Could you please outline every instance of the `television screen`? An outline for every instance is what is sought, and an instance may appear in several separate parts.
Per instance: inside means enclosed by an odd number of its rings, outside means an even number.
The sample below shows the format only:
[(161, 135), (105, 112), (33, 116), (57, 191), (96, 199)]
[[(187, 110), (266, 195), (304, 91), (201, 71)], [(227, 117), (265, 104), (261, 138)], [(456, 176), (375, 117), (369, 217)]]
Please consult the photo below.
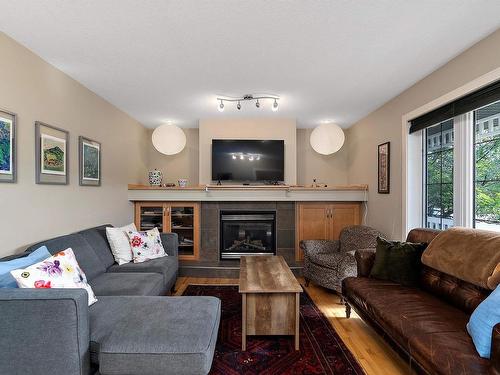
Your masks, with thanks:
[(284, 181), (284, 140), (212, 140), (212, 181), (263, 182), (279, 182)]

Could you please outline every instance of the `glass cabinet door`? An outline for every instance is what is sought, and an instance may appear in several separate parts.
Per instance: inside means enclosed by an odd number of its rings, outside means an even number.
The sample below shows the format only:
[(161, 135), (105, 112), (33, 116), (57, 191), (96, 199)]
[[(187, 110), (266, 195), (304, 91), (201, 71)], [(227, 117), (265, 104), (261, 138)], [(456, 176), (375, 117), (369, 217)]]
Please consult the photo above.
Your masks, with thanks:
[(145, 203), (141, 203), (138, 207), (138, 211), (136, 213), (136, 225), (139, 231), (145, 231), (150, 230), (156, 227), (161, 232), (163, 232), (164, 224), (164, 204)]
[(179, 246), (179, 257), (186, 259), (196, 259), (198, 251), (199, 213), (199, 209), (198, 204), (193, 203), (187, 204), (179, 204), (171, 203), (169, 208), (170, 220), (170, 232), (178, 234)]

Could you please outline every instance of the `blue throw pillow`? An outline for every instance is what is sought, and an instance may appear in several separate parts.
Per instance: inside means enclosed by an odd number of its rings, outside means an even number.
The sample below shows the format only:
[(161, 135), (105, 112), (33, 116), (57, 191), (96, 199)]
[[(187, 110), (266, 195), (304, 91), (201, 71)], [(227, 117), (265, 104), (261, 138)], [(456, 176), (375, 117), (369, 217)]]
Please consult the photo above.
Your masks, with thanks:
[(7, 261), (0, 262), (0, 288), (18, 288), (17, 283), (13, 277), (9, 272), (13, 270), (27, 267), (44, 260), (51, 256), (46, 246), (42, 246), (28, 255), (24, 257), (19, 258)]
[(493, 328), (497, 323), (500, 323), (500, 286), (498, 286), (473, 312), (467, 325), (467, 329), (473, 341), (477, 351), (481, 357), (490, 359), (492, 334)]

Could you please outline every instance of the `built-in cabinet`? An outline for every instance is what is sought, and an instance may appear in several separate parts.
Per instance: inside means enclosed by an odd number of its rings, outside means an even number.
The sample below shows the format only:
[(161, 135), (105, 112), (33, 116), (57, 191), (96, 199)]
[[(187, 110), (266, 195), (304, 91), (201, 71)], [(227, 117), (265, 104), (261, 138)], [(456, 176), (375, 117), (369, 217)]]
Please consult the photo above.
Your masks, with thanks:
[(346, 203), (316, 202), (297, 202), (296, 207), (296, 260), (303, 260), (303, 253), (299, 246), (300, 241), (304, 240), (315, 239), (335, 240), (339, 239), (340, 232), (344, 227), (352, 225), (359, 225), (361, 220), (361, 203), (351, 202)]
[(157, 227), (160, 232), (172, 232), (177, 234), (179, 239), (179, 259), (191, 260), (195, 260), (199, 258), (200, 239), (200, 204), (197, 202), (135, 202), (135, 224), (139, 230), (149, 230)]

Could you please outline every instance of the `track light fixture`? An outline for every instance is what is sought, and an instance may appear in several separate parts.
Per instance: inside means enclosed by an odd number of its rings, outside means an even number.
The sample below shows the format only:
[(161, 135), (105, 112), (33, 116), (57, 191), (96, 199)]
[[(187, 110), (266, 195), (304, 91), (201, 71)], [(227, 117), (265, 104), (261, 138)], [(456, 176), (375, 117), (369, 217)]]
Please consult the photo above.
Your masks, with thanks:
[(272, 100), (271, 110), (275, 112), (278, 110), (279, 103), (280, 97), (275, 95), (255, 95), (249, 94), (241, 97), (217, 97), (217, 101), (219, 102), (218, 107), (219, 112), (222, 112), (224, 109), (224, 102), (237, 102), (236, 108), (240, 111), (242, 107), (241, 102), (244, 101), (255, 101), (256, 108), (260, 108), (261, 104), (260, 100)]
[(222, 100), (220, 100), (220, 105), (219, 103), (218, 110), (219, 112), (223, 112), (224, 110), (224, 105)]

